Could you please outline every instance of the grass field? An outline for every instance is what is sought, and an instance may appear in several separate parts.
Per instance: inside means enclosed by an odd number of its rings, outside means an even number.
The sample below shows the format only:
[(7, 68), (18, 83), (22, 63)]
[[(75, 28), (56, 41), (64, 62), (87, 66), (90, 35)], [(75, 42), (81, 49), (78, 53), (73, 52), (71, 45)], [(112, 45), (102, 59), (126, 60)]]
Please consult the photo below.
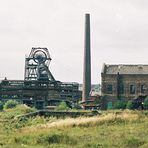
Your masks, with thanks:
[(126, 111), (114, 110), (106, 111), (102, 112), (102, 115), (91, 117), (68, 118), (62, 119), (57, 119), (53, 117), (48, 118), (38, 117), (28, 118), (30, 119), (23, 118), (20, 120), (14, 120), (15, 115), (25, 114), (23, 113), (34, 111), (34, 109), (31, 109), (25, 106), (19, 106), (14, 109), (10, 109), (0, 113), (0, 147), (9, 148), (21, 148), (25, 147), (30, 148), (34, 147), (39, 148), (84, 148), (96, 148), (100, 147), (105, 148), (138, 148), (136, 147), (144, 148), (148, 148), (148, 111), (134, 111), (124, 110)]

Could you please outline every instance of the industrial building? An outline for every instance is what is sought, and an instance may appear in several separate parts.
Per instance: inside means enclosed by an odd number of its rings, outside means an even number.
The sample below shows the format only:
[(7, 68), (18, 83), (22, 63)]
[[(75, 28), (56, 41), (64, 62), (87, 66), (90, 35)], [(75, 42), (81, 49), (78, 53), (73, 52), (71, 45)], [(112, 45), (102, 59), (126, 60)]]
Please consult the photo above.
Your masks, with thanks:
[(107, 100), (107, 102), (113, 102), (117, 100), (129, 100), (139, 96), (143, 96), (147, 95), (148, 87), (148, 65), (124, 65), (120, 64), (116, 65), (103, 64), (102, 73), (101, 71), (102, 85), (101, 83), (102, 89), (102, 94), (103, 98)]
[(78, 89), (79, 85), (78, 83), (65, 83), (55, 80), (54, 76), (52, 74), (49, 69), (49, 65), (51, 61), (51, 58), (49, 52), (47, 48), (43, 48), (37, 47), (39, 48), (32, 48), (30, 53), (28, 57), (25, 58), (25, 69), (24, 80), (7, 80), (7, 78), (1, 81), (0, 86), (0, 100), (5, 102), (6, 101), (10, 99), (13, 99), (18, 101), (18, 102), (22, 103), (39, 108), (44, 108), (48, 106), (56, 106), (61, 100), (72, 102), (77, 102), (80, 97), (80, 93)]
[(14, 99), (18, 101), (19, 102), (24, 103), (28, 105), (35, 106), (38, 108), (43, 108), (49, 106), (55, 106), (62, 100), (68, 101), (71, 102), (78, 102), (82, 95), (82, 98), (83, 102), (84, 102), (90, 99), (91, 85), (91, 52), (90, 31), (90, 14), (85, 14), (85, 20), (84, 51), (84, 61), (83, 82), (83, 92), (79, 91), (79, 84), (77, 83), (66, 83), (55, 80), (54, 76), (52, 74), (49, 69), (49, 65), (51, 61), (51, 58), (49, 52), (47, 48), (32, 48), (32, 49), (28, 57), (25, 58), (25, 67), (24, 80), (7, 80), (7, 78), (1, 81), (0, 86), (0, 100), (4, 101), (4, 102), (10, 99)]

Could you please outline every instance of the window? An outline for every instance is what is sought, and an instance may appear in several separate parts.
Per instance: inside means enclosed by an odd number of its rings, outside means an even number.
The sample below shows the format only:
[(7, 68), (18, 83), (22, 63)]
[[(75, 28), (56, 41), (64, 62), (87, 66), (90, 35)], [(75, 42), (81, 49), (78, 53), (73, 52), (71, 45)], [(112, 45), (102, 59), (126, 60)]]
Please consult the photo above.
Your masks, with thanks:
[(146, 85), (141, 85), (141, 93), (146, 93)]
[(112, 94), (112, 85), (110, 84), (108, 85), (107, 86), (107, 94)]
[(122, 83), (119, 87), (119, 94), (124, 94), (124, 85)]
[(135, 94), (136, 90), (135, 85), (130, 85), (130, 94)]

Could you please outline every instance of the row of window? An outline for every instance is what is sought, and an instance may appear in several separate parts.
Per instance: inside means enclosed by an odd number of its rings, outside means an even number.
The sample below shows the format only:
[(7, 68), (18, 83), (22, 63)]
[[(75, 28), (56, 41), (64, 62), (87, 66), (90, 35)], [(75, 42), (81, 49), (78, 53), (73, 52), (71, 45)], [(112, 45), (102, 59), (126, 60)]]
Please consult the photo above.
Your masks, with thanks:
[[(133, 85), (133, 84), (129, 86), (129, 90), (130, 94), (135, 94), (136, 92), (136, 85)], [(106, 90), (107, 90), (107, 94), (112, 94), (113, 92), (113, 85), (109, 84), (108, 83)], [(118, 93), (120, 94), (124, 94), (124, 85), (123, 84), (119, 86), (118, 89)], [(140, 90), (141, 93), (146, 93), (147, 89), (146, 85), (141, 85)]]

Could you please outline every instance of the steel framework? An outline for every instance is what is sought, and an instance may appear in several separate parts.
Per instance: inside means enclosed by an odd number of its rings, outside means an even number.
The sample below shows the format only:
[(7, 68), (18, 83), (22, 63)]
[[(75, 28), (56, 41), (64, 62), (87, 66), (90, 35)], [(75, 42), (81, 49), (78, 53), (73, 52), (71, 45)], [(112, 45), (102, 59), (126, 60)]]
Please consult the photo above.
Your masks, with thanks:
[(35, 106), (38, 108), (43, 108), (47, 106), (51, 106), (60, 100), (64, 100), (73, 102), (77, 101), (80, 97), (80, 93), (78, 89), (78, 83), (65, 83), (55, 80), (55, 79), (49, 69), (49, 66), (51, 59), (49, 52), (47, 48), (43, 48), (37, 47), (39, 48), (32, 48), (30, 53), (29, 56), (25, 58), (25, 71), (24, 80), (9, 80), (5, 79), (1, 81), (0, 86), (0, 100), (4, 101), (4, 102), (10, 99), (14, 99), (20, 102), (24, 103), (28, 105)]
[(49, 66), (51, 59), (49, 52), (47, 48), (43, 48), (37, 47), (39, 48), (32, 48), (31, 53), (30, 51), (29, 57), (26, 57), (25, 60), (25, 78), (23, 79), (28, 80), (46, 80), (55, 81), (55, 80), (52, 74), (49, 69)]

